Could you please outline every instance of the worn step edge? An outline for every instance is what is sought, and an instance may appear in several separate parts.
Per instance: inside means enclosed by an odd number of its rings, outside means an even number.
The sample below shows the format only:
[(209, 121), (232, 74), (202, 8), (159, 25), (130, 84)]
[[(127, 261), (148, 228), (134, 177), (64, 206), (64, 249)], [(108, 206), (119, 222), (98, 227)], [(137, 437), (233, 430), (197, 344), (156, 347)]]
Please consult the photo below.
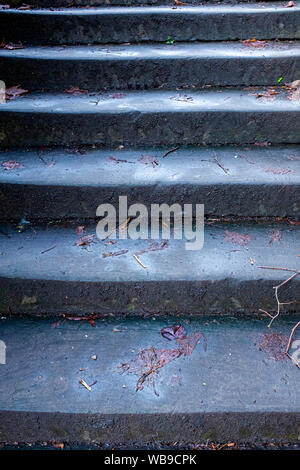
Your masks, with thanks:
[[(123, 7), (146, 6), (155, 6), (170, 5), (170, 2), (167, 0), (130, 0), (130, 3), (126, 0), (75, 0), (75, 5), (71, 5), (71, 7), (107, 7), (116, 6)], [(68, 0), (34, 0), (31, 5), (32, 8), (40, 7), (41, 8), (46, 8), (51, 7), (58, 8), (69, 7), (71, 2)], [(221, 3), (234, 5), (238, 3), (242, 3), (247, 4), (257, 3), (257, 0), (222, 0)], [(23, 4), (22, 0), (11, 0), (10, 5), (12, 8), (22, 6)], [(204, 0), (204, 3), (208, 5), (214, 5), (219, 4), (220, 0)], [(198, 0), (192, 0), (188, 3), (199, 5), (200, 1)], [(273, 1), (271, 0), (265, 0), (267, 4), (268, 3)]]
[[(67, 228), (50, 224), (46, 226), (28, 225), (22, 222), (24, 232), (14, 226), (1, 226), (0, 313), (29, 314), (98, 313), (125, 313), (138, 315), (153, 313), (258, 313), (260, 309), (276, 311), (276, 303), (273, 286), (288, 278), (289, 273), (278, 270), (261, 269), (257, 266), (285, 267), (299, 270), (299, 227), (274, 221), (270, 223), (253, 224), (249, 223), (205, 224), (204, 245), (201, 250), (201, 229), (197, 233), (198, 249), (189, 249), (184, 238), (180, 240), (169, 239), (167, 243), (162, 243), (162, 239), (155, 240), (158, 245), (153, 249), (153, 240), (142, 239), (134, 240), (117, 238), (117, 244), (111, 245), (108, 239), (101, 240), (94, 235), (93, 243), (88, 246), (77, 246), (76, 222)], [(297, 301), (286, 306), (285, 312), (299, 310), (299, 275), (281, 292), (282, 299)], [(96, 234), (96, 222), (86, 226), (86, 234)], [(117, 256), (107, 256), (111, 252), (116, 252)], [(151, 235), (143, 231), (147, 239)], [(243, 234), (240, 238), (236, 233)]]
[(261, 39), (300, 39), (300, 6), (296, 5), (292, 8), (284, 8), (282, 2), (263, 4), (240, 4), (230, 5), (226, 4), (176, 7), (176, 10), (170, 6), (160, 7), (129, 7), (81, 8), (58, 10), (0, 10), (0, 27), (2, 38), (7, 42), (15, 42), (20, 41), (26, 44), (76, 44), (136, 42), (147, 41), (157, 41), (166, 42), (168, 34), (176, 41), (207, 41), (248, 39), (254, 37)]
[[(95, 218), (98, 205), (106, 201), (117, 206), (120, 195), (128, 195), (128, 203), (143, 203), (149, 208), (151, 204), (198, 203), (204, 204), (205, 215), (256, 217), (254, 216), (300, 217), (300, 147), (294, 146), (261, 148), (257, 147), (193, 148), (180, 148), (165, 157), (166, 149), (148, 148), (138, 151), (117, 150), (111, 151), (82, 149), (64, 150), (24, 150), (0, 153), (0, 218), (5, 219), (27, 217), (31, 219), (44, 218)], [(15, 162), (16, 168), (11, 170), (6, 169), (9, 161)]]
[(31, 90), (61, 91), (74, 85), (79, 85), (89, 90), (106, 89), (114, 90), (159, 88), (172, 89), (179, 87), (201, 87), (208, 84), (216, 86), (254, 86), (277, 85), (277, 79), (283, 75), (286, 83), (299, 79), (300, 61), (300, 41), (298, 42), (270, 42), (262, 49), (252, 49), (239, 42), (197, 43), (182, 43), (171, 45), (118, 45), (96, 46), (42, 47), (32, 47), (14, 50), (0, 50), (0, 77), (8, 87), (19, 83)]
[[(131, 361), (140, 350), (150, 348), (175, 349), (178, 345), (163, 338), (160, 333), (161, 328), (173, 325), (175, 320), (157, 318), (155, 322), (150, 319), (96, 322), (94, 328), (87, 322), (66, 322), (54, 325), (52, 321), (9, 320), (1, 324), (1, 338), (6, 344), (6, 365), (0, 365), (1, 388), (0, 403), (0, 437), (2, 441), (11, 442), (57, 441), (66, 443), (81, 442), (139, 443), (162, 440), (166, 442), (200, 442), (208, 439), (219, 442), (253, 442), (261, 440), (269, 441), (299, 442), (299, 425), (300, 413), (298, 368), (284, 356), (274, 361), (277, 352), (276, 346), (268, 352), (259, 350), (269, 332), (266, 319), (234, 318), (218, 318), (218, 321), (206, 317), (197, 320), (175, 319), (185, 328), (188, 335), (201, 331), (207, 337), (207, 350), (203, 351), (203, 340), (194, 350), (190, 356), (180, 357), (163, 367), (155, 377), (156, 396), (146, 381), (143, 390), (135, 391), (138, 376), (118, 373), (118, 366)], [(292, 317), (274, 323), (274, 334), (288, 336), (296, 321)], [(81, 378), (88, 384), (94, 383), (89, 393), (79, 382)], [(295, 331), (295, 344), (299, 337)], [(96, 354), (97, 360), (90, 358)]]
[(122, 145), (139, 147), (144, 146), (202, 144), (244, 144), (267, 141), (273, 143), (300, 143), (300, 113), (299, 102), (289, 99), (284, 90), (273, 100), (256, 97), (259, 90), (220, 89), (211, 91), (189, 92), (188, 95), (178, 91), (126, 92), (125, 93), (76, 96), (64, 94), (32, 94), (0, 105), (0, 122), (1, 128), (0, 147), (31, 146), (41, 146), (81, 144), (102, 144), (108, 147)]

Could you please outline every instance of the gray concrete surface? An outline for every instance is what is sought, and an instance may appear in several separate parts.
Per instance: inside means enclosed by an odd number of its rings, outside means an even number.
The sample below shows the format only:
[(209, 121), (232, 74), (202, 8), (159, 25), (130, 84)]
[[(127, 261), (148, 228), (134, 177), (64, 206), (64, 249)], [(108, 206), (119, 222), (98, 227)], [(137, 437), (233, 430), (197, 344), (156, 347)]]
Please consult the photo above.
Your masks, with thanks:
[(284, 90), (272, 100), (257, 97), (258, 89), (249, 89), (245, 90), (234, 89), (208, 90), (199, 92), (171, 91), (124, 92), (118, 95), (113, 94), (87, 95), (76, 96), (64, 94), (30, 94), (0, 105), (0, 122), (1, 128), (0, 147), (61, 145), (82, 144), (103, 144), (109, 148), (121, 145), (141, 147), (140, 146), (202, 144), (221, 144), (236, 143), (241, 144), (268, 141), (274, 143), (300, 143), (299, 104), (297, 100), (288, 99)]
[[(129, 204), (140, 202), (149, 207), (154, 203), (187, 203), (191, 204), (201, 203), (205, 205), (205, 214), (216, 216), (263, 216), (300, 217), (300, 174), (299, 170), (300, 152), (298, 146), (266, 147), (223, 147), (211, 148), (207, 147), (181, 148), (164, 158), (162, 157), (169, 148), (147, 148), (138, 150), (95, 150), (87, 148), (50, 150), (44, 149), (20, 150), (0, 153), (0, 218), (5, 219), (13, 217), (19, 221), (24, 215), (31, 219), (73, 217), (80, 218), (95, 217), (97, 205), (101, 202), (108, 202), (118, 207), (118, 195), (127, 194)], [(14, 160), (22, 166), (13, 170), (5, 170), (5, 161)], [(145, 155), (150, 155), (149, 160), (143, 159)]]
[[(7, 345), (7, 364), (0, 366), (0, 437), (2, 441), (23, 441), (27, 442), (55, 440), (69, 442), (150, 442), (156, 440), (190, 442), (195, 440), (240, 441), (254, 442), (260, 440), (298, 442), (300, 429), (299, 370), (289, 359), (276, 360), (267, 353), (258, 349), (264, 334), (269, 332), (266, 319), (204, 317), (200, 319), (112, 320), (97, 321), (94, 328), (87, 322), (62, 322), (54, 330), (52, 321), (8, 320), (0, 324), (0, 337)], [(154, 394), (151, 386), (135, 392), (138, 376), (118, 373), (118, 365), (129, 361), (141, 350), (149, 347), (174, 349), (177, 345), (160, 336), (160, 329), (175, 322), (183, 324), (188, 334), (201, 330), (207, 337), (207, 352), (199, 344), (190, 356), (182, 356), (165, 366), (155, 380), (158, 396)], [(296, 320), (289, 317), (274, 324), (274, 333), (288, 335)], [(90, 392), (79, 383), (80, 378), (93, 385)], [(295, 341), (300, 336), (296, 332)], [(90, 358), (96, 354), (97, 360)]]
[[(260, 265), (299, 269), (299, 227), (280, 223), (230, 223), (206, 225), (203, 249), (196, 251), (185, 250), (185, 240), (171, 240), (162, 250), (148, 251), (152, 243), (146, 240), (118, 240), (114, 246), (94, 237), (95, 243), (85, 247), (75, 246), (79, 237), (76, 233), (76, 226), (83, 224), (74, 222), (68, 227), (66, 223), (58, 226), (52, 223), (39, 226), (32, 224), (22, 233), (14, 226), (1, 226), (0, 286), (1, 290), (0, 313), (58, 314), (79, 312), (84, 315), (89, 312), (106, 313), (127, 313), (137, 315), (153, 313), (237, 313), (258, 312), (259, 308), (274, 312), (277, 308), (273, 286), (288, 278), (289, 274), (282, 271), (259, 269)], [(299, 310), (299, 289), (300, 275), (281, 291), (282, 301), (297, 301), (285, 307), (284, 312)], [(233, 242), (229, 235), (233, 232), (248, 235), (248, 243), (243, 246)], [(86, 234), (96, 234), (96, 221), (86, 226)], [(281, 241), (272, 241), (274, 230), (280, 230)], [(122, 255), (102, 257), (109, 252), (117, 253), (123, 250), (128, 250)], [(143, 268), (134, 257), (135, 253), (147, 268)]]
[[(207, 3), (192, 6), (188, 5), (173, 7), (170, 1), (168, 6), (132, 6), (128, 8), (112, 6), (108, 8), (104, 7), (74, 8), (51, 10), (0, 10), (0, 28), (3, 38), (8, 42), (20, 41), (24, 43), (41, 45), (46, 44), (76, 44), (113, 43), (155, 41), (166, 42), (168, 34), (178, 41), (196, 41), (248, 39), (254, 37), (261, 39), (300, 39), (299, 19), (300, 15), (300, 6), (296, 4), (293, 8), (283, 8), (283, 2), (252, 3), (241, 3), (229, 4), (225, 2), (215, 5)], [(10, 28), (12, 22), (14, 27)]]
[[(28, 47), (24, 49), (8, 50), (0, 50), (0, 76), (8, 87), (19, 83), (32, 91), (61, 91), (74, 85), (93, 91), (104, 89), (113, 90), (161, 88), (174, 89), (181, 87), (200, 87), (210, 84), (217, 86), (256, 86), (277, 85), (278, 78), (284, 75), (284, 83), (290, 83), (298, 79), (300, 67), (300, 44), (296, 41), (274, 42), (266, 43), (264, 48), (251, 48), (240, 42), (180, 43), (169, 45), (165, 44), (137, 45), (117, 45), (53, 47)], [(167, 41), (168, 34), (164, 37)]]

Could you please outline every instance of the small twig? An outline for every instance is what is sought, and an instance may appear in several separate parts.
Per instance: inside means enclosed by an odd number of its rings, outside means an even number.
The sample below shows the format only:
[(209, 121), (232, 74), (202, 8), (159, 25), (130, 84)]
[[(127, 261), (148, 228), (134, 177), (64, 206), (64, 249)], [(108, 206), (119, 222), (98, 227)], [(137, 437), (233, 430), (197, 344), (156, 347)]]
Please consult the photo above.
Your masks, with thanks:
[(173, 148), (165, 153), (162, 157), (164, 158), (171, 153), (178, 150), (180, 147), (180, 146)]
[(0, 229), (0, 233), (7, 237), (7, 238), (11, 238), (12, 237), (5, 232), (1, 230)]
[(147, 266), (144, 265), (138, 257), (134, 254), (133, 255), (133, 256), (140, 265), (145, 269), (147, 269)]
[[(280, 302), (278, 294), (278, 290), (300, 274), (300, 270), (295, 270), (287, 268), (259, 266), (259, 268), (264, 269), (268, 269), (288, 271), (293, 273), (289, 278), (282, 282), (278, 285), (273, 287), (275, 290), (275, 295), (277, 303), (277, 313), (274, 315), (272, 315), (268, 312), (264, 310), (260, 309), (258, 310), (264, 313), (272, 319), (268, 326), (270, 328), (273, 322), (280, 314), (281, 306), (285, 305), (289, 305), (296, 302), (296, 300), (291, 301), (287, 302)], [(300, 370), (300, 364), (289, 354), (289, 350), (291, 345), (292, 338), (295, 331), (300, 324), (300, 320), (293, 328), (290, 334), (288, 342), (285, 353)]]
[(55, 248), (56, 248), (56, 245), (53, 246), (41, 252), (41, 254), (43, 254), (50, 251)]

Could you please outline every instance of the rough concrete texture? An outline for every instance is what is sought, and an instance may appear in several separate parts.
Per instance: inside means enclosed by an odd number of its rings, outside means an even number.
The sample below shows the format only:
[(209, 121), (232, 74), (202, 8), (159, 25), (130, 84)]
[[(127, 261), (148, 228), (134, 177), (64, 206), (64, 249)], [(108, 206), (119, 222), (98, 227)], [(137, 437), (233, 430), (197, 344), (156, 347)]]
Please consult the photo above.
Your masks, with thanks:
[[(0, 337), (6, 344), (6, 365), (0, 365), (0, 441), (63, 441), (67, 443), (117, 442), (121, 443), (158, 441), (173, 442), (204, 441), (208, 440), (237, 442), (276, 441), (300, 442), (300, 430), (299, 369), (281, 353), (285, 342), (270, 351), (260, 349), (270, 331), (267, 326), (269, 320), (232, 317), (214, 319), (210, 317), (189, 320), (179, 317), (175, 319), (112, 320), (96, 321), (94, 329), (88, 322), (65, 321), (53, 326), (53, 321), (8, 320), (1, 323)], [(179, 345), (161, 337), (161, 328), (179, 323), (184, 326), (188, 335), (200, 331), (206, 335), (207, 351), (203, 351), (203, 340), (189, 356), (182, 356), (163, 367), (155, 378), (155, 387), (159, 396), (155, 395), (151, 385), (145, 385), (144, 389), (136, 392), (138, 376), (128, 373), (120, 374), (117, 366), (129, 362), (142, 350), (151, 346), (158, 349), (176, 349)], [(293, 318), (275, 321), (273, 333), (281, 338), (288, 336), (295, 322)], [(291, 352), (297, 354), (297, 341), (300, 337), (296, 330)], [(79, 383), (80, 378), (92, 386), (90, 392)]]
[[(70, 150), (31, 149), (0, 153), (0, 218), (7, 219), (13, 217), (19, 220), (25, 216), (31, 219), (44, 218), (60, 219), (65, 217), (94, 218), (99, 201), (111, 203), (118, 207), (119, 195), (128, 194), (128, 204), (143, 203), (149, 208), (152, 203), (176, 203), (205, 203), (205, 214), (213, 216), (255, 216), (300, 217), (300, 173), (299, 169), (300, 151), (298, 146), (266, 147), (253, 147), (181, 148), (163, 157), (168, 148), (146, 148), (139, 150), (93, 150), (81, 147)], [(16, 161), (21, 166), (12, 170), (5, 169), (5, 161)]]
[(217, 86), (264, 86), (277, 84), (277, 79), (284, 73), (285, 84), (298, 80), (300, 65), (300, 45), (297, 41), (291, 42), (270, 42), (262, 49), (251, 48), (239, 42), (186, 43), (154, 45), (110, 45), (102, 46), (35, 47), (13, 50), (0, 50), (0, 77), (8, 87), (19, 83), (32, 91), (61, 91), (69, 88), (75, 84), (89, 90), (99, 90), (103, 89), (114, 90), (159, 88), (172, 89), (179, 87), (200, 87), (210, 84)]
[(242, 90), (225, 88), (195, 92), (173, 91), (149, 91), (77, 96), (65, 94), (31, 94), (0, 105), (0, 147), (8, 147), (38, 145), (102, 144), (110, 147), (120, 145), (142, 147), (140, 146), (200, 144), (257, 143), (268, 141), (274, 143), (300, 143), (300, 137), (299, 114), (300, 116), (299, 100), (289, 100), (285, 90), (271, 99), (265, 98), (257, 98), (258, 89)]
[(300, 39), (300, 6), (296, 4), (293, 8), (283, 8), (282, 2), (271, 3), (241, 4), (230, 5), (225, 3), (216, 5), (186, 6), (181, 7), (163, 6), (93, 8), (68, 8), (64, 10), (0, 10), (0, 28), (3, 39), (7, 41), (41, 45), (48, 44), (77, 44), (114, 43), (154, 41), (166, 42), (168, 34), (176, 41), (208, 41), (246, 39), (254, 37), (258, 39)]
[[(112, 245), (108, 239), (102, 241), (94, 235), (94, 242), (87, 246), (76, 246), (79, 237), (76, 233), (76, 227), (83, 224), (79, 222), (60, 227), (52, 223), (41, 226), (25, 225), (26, 230), (20, 233), (16, 226), (1, 226), (0, 309), (2, 313), (50, 314), (77, 313), (84, 315), (89, 312), (104, 313), (126, 313), (136, 315), (155, 313), (239, 313), (256, 312), (260, 309), (275, 312), (277, 307), (273, 287), (289, 277), (289, 273), (278, 270), (259, 269), (259, 266), (280, 267), (299, 270), (299, 227), (279, 222), (250, 224), (216, 223), (206, 223), (203, 248), (196, 251), (186, 250), (186, 240), (173, 240), (173, 233), (168, 243), (162, 245), (162, 240), (156, 240), (157, 245), (153, 246), (153, 240), (114, 240), (118, 242)], [(280, 291), (281, 301), (296, 301), (286, 306), (285, 312), (299, 310), (299, 289), (300, 275)], [(96, 222), (86, 226), (85, 235), (95, 234)]]

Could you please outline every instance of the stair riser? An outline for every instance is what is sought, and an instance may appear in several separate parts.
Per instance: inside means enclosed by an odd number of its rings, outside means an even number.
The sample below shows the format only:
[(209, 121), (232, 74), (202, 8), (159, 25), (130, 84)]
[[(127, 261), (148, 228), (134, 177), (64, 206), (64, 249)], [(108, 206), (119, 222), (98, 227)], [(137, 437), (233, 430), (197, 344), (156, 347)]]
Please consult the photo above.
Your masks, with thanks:
[[(226, 279), (187, 281), (148, 281), (128, 282), (124, 281), (116, 282), (86, 282), (20, 279), (0, 278), (0, 287), (1, 291), (0, 306), (1, 314), (17, 314), (55, 316), (65, 314), (85, 315), (89, 313), (110, 314), (126, 314), (139, 316), (153, 314), (220, 314), (257, 313), (261, 309), (274, 313), (276, 309), (276, 303), (273, 286), (288, 278), (283, 276), (280, 281), (256, 279), (246, 281), (234, 279)], [(299, 299), (300, 279), (296, 277), (286, 290), (285, 295), (287, 299)], [(299, 303), (285, 306), (285, 313), (299, 311)], [(99, 268), (104, 264), (99, 257)], [(228, 250), (235, 248), (229, 245)]]
[(186, 9), (162, 11), (153, 7), (151, 11), (143, 12), (130, 9), (125, 12), (95, 13), (89, 14), (88, 10), (84, 13), (71, 14), (59, 12), (40, 13), (32, 11), (26, 12), (20, 12), (0, 11), (0, 23), (1, 37), (8, 42), (18, 42), (41, 45), (50, 44), (76, 44), (115, 43), (153, 41), (165, 42), (170, 34), (175, 41), (207, 41), (248, 39), (254, 37), (261, 39), (300, 39), (300, 10), (293, 8), (284, 8), (265, 12), (263, 9), (243, 12), (227, 11), (223, 8), (205, 11)]
[(27, 58), (6, 57), (0, 56), (0, 77), (8, 87), (18, 84), (32, 91), (40, 91), (43, 87), (44, 91), (61, 91), (72, 86), (77, 86), (93, 91), (102, 89), (115, 90), (160, 88), (169, 89), (175, 89), (180, 86), (189, 87), (202, 87), (208, 84), (216, 86), (254, 86), (277, 85), (277, 79), (283, 75), (286, 83), (298, 79), (300, 67), (300, 51), (297, 57), (285, 57), (269, 58), (266, 51), (266, 57), (261, 57), (195, 58), (190, 57), (179, 59), (175, 57), (151, 59), (89, 60), (43, 60)]
[(130, 414), (121, 413), (116, 414), (66, 413), (54, 412), (50, 413), (13, 411), (0, 411), (0, 438), (6, 442), (29, 442), (52, 441), (72, 443), (108, 442), (111, 444), (115, 442), (136, 445), (161, 440), (165, 442), (205, 442), (209, 439), (218, 442), (254, 442), (258, 440), (268, 442), (275, 439), (282, 442), (298, 442), (297, 435), (299, 425), (300, 413), (280, 412), (237, 412), (231, 411), (215, 413), (208, 412), (196, 413), (184, 413)]
[(126, 186), (125, 181), (123, 186), (101, 187), (101, 181), (99, 187), (65, 186), (40, 186), (17, 184), (6, 184), (0, 183), (0, 219), (5, 220), (13, 218), (19, 221), (24, 215), (31, 220), (41, 218), (59, 219), (64, 218), (95, 218), (98, 205), (108, 201), (118, 209), (119, 195), (129, 194), (128, 204), (142, 203), (150, 210), (150, 204), (192, 204), (203, 203), (206, 216), (212, 216), (271, 217), (300, 217), (300, 185), (294, 184), (233, 184), (226, 184), (224, 173), (224, 184), (180, 184), (137, 186)]
[(205, 111), (193, 112), (147, 112), (131, 111), (117, 114), (98, 111), (97, 113), (69, 113), (59, 114), (36, 112), (15, 112), (1, 111), (0, 116), (1, 139), (0, 143), (1, 147), (66, 145), (73, 144), (102, 144), (109, 147), (114, 147), (120, 145), (131, 147), (163, 145), (168, 146), (194, 144), (243, 144), (267, 141), (274, 143), (300, 143), (299, 111), (265, 112)]

